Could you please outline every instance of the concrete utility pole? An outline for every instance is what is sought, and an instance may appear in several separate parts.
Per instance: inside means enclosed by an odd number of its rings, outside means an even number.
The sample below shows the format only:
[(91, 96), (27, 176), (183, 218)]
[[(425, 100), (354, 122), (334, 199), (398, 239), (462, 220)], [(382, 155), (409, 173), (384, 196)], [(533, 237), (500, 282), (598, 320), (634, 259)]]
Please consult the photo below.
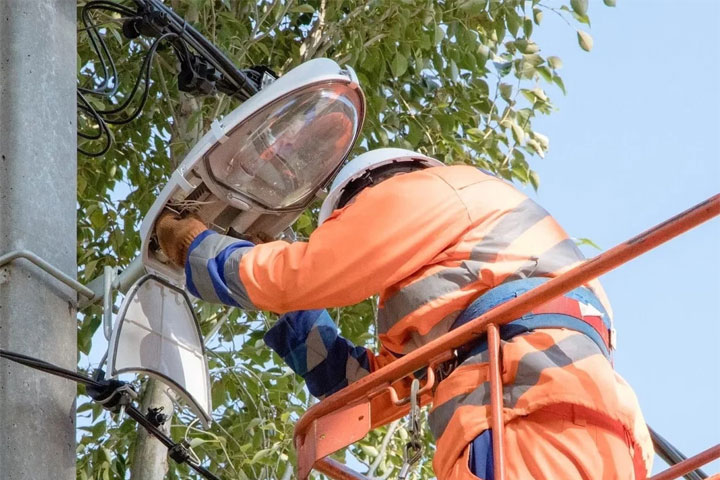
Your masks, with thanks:
[[(138, 426), (137, 435), (131, 466), (131, 480), (164, 480), (169, 466), (168, 449), (154, 437), (149, 434), (144, 428)], [(165, 392), (168, 387), (156, 380), (150, 379), (146, 385), (142, 403), (142, 410), (143, 414), (150, 408), (162, 408), (164, 413), (170, 416), (165, 424), (160, 428), (165, 434), (170, 435), (170, 425), (172, 420), (173, 404), (171, 399)]]
[[(76, 274), (76, 1), (72, 0), (0, 0), (0, 256), (19, 249), (29, 250), (74, 279)], [(75, 384), (4, 360), (0, 360), (0, 478), (4, 480), (75, 480)], [(70, 369), (76, 367), (76, 292), (26, 260), (18, 259), (0, 268), (0, 347), (40, 358)]]

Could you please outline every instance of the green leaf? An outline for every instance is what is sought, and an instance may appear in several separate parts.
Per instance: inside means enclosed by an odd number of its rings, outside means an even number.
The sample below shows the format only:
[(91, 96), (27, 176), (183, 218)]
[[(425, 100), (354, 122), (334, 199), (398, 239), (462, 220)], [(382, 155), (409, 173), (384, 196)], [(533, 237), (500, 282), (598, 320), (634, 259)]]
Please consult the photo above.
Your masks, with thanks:
[(535, 43), (526, 39), (520, 39), (514, 42), (520, 52), (524, 54), (534, 54), (540, 50), (539, 46)]
[(484, 135), (482, 130), (478, 128), (470, 128), (465, 131), (466, 134), (477, 139), (481, 139)]
[(539, 142), (539, 143), (545, 151), (549, 148), (549, 138), (543, 134), (537, 132), (533, 132), (532, 136), (535, 140)]
[(587, 238), (575, 238), (574, 240), (576, 244), (576, 245), (581, 246), (586, 245), (594, 248), (598, 250), (602, 250), (602, 248), (596, 244), (596, 243), (591, 240)]
[(419, 143), (422, 140), (424, 132), (421, 127), (414, 120), (409, 123), (409, 131), (405, 139), (415, 148)]
[(574, 12), (572, 12), (572, 17), (580, 23), (590, 26), (591, 22), (589, 16), (585, 15), (580, 15)]
[(529, 18), (525, 18), (523, 22), (523, 31), (526, 38), (532, 37), (531, 36), (533, 32), (533, 23), (531, 19)]
[(512, 90), (512, 85), (504, 83), (500, 83), (499, 88), (500, 93), (502, 98), (507, 101), (509, 102), (511, 100)]
[(530, 148), (542, 158), (544, 158), (545, 154), (544, 150), (543, 149), (537, 141), (532, 139), (529, 139), (526, 143)]
[(83, 277), (85, 282), (92, 280), (94, 272), (95, 272), (98, 261), (97, 259), (89, 261), (85, 264), (85, 268), (83, 273)]
[(604, 4), (607, 6), (611, 7), (615, 7), (616, 5), (616, 0), (604, 0)]
[(587, 14), (588, 6), (588, 0), (571, 0), (571, 6), (574, 12), (581, 16), (585, 16)]
[(308, 4), (301, 4), (299, 5), (293, 6), (289, 11), (293, 13), (314, 13), (315, 11), (314, 7), (312, 5)]
[(204, 439), (197, 437), (190, 439), (190, 448), (194, 448), (200, 445), (208, 442), (209, 440)]
[(512, 68), (513, 63), (511, 62), (503, 62), (493, 61), (493, 64), (498, 73), (501, 77), (509, 74)]
[(303, 232), (312, 226), (312, 221), (310, 217), (306, 211), (298, 219), (295, 224), (294, 229)]
[(362, 444), (360, 447), (363, 452), (370, 457), (377, 457), (379, 453), (376, 447), (369, 445)]
[(593, 40), (591, 36), (586, 32), (579, 30), (577, 32), (577, 39), (579, 44), (582, 49), (589, 52), (593, 47)]
[[(513, 37), (517, 37), (517, 34), (519, 30), (521, 22), (518, 14), (513, 10), (507, 10), (505, 17), (507, 28)], [(500, 41), (500, 39), (497, 40)]]
[(534, 8), (533, 11), (533, 18), (536, 25), (540, 25), (541, 22), (543, 17), (543, 11), (539, 8)]
[(395, 56), (391, 65), (391, 69), (395, 77), (399, 77), (403, 75), (406, 71), (408, 66), (408, 62), (406, 57), (399, 52), (397, 52)]
[(434, 36), (434, 44), (437, 45), (443, 40), (445, 36), (445, 32), (444, 31), (439, 25), (435, 25)]
[(450, 60), (450, 71), (451, 77), (453, 81), (457, 81), (459, 78), (459, 70), (457, 65), (454, 60)]
[(557, 75), (553, 77), (553, 83), (554, 83), (560, 88), (563, 93), (563, 94), (567, 94), (565, 86), (563, 80)]
[(471, 16), (477, 16), (483, 13), (485, 9), (485, 0), (467, 0), (458, 6), (459, 8)]
[(542, 67), (536, 67), (536, 71), (541, 75), (544, 80), (548, 82), (552, 82), (553, 75), (550, 70), (546, 67), (544, 66), (540, 66)]
[(532, 90), (532, 92), (540, 101), (547, 102), (548, 98), (545, 93), (544, 90), (539, 87), (537, 87)]
[(540, 182), (539, 175), (534, 171), (530, 171), (529, 178), (529, 180), (534, 190), (537, 191), (539, 188)]
[(272, 451), (271, 449), (263, 449), (258, 451), (257, 451), (250, 462), (251, 464), (255, 464), (268, 457), (271, 455)]
[(525, 137), (525, 133), (523, 130), (517, 123), (513, 122), (512, 124), (511, 122), (511, 128), (514, 140), (519, 144), (523, 144)]
[(555, 70), (561, 69), (563, 64), (561, 59), (559, 57), (555, 56), (550, 56), (546, 59), (551, 68)]

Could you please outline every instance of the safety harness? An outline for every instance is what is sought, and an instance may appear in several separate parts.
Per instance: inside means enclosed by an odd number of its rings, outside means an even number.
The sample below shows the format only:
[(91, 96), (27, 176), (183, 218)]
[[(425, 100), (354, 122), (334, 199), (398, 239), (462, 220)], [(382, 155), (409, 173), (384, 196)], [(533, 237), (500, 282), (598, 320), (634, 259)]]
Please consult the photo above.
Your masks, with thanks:
[[(507, 341), (520, 334), (543, 328), (564, 328), (583, 333), (593, 340), (608, 360), (612, 362), (612, 351), (615, 347), (615, 334), (611, 317), (597, 297), (589, 288), (580, 287), (544, 303), (521, 317), (500, 327), (500, 335), (503, 340)], [(625, 441), (631, 452), (636, 478), (645, 478), (647, 474), (642, 456), (642, 452), (634, 437), (624, 424), (592, 409), (567, 403), (562, 403), (544, 407), (534, 412), (533, 416), (558, 415), (573, 421), (580, 420), (585, 424), (592, 425), (607, 430)], [(456, 328), (478, 317), (499, 305), (519, 296), (549, 280), (548, 278), (526, 278), (501, 284), (488, 291), (477, 299), (457, 317), (451, 328)], [(479, 354), (487, 350), (487, 339), (483, 336), (478, 340), (457, 350), (455, 359), (441, 366), (438, 370), (438, 375), (441, 380), (447, 377), (454, 369), (468, 358)], [(492, 446), (490, 441), (480, 442), (475, 441), (473, 447), (484, 445), (486, 452), (479, 454), (492, 459)], [(486, 430), (478, 439), (488, 440), (490, 430)]]
[[(610, 316), (595, 294), (587, 287), (579, 287), (561, 296), (546, 302), (519, 318), (500, 327), (501, 338), (506, 341), (517, 335), (542, 328), (566, 328), (585, 334), (595, 342), (608, 360), (612, 360), (611, 352), (615, 346), (615, 333)], [(460, 314), (451, 327), (452, 330), (478, 317), (492, 309), (548, 281), (550, 278), (526, 278), (501, 284), (488, 291), (477, 299)], [(458, 365), (467, 358), (487, 350), (487, 341), (484, 336), (477, 341), (458, 349), (456, 361)]]

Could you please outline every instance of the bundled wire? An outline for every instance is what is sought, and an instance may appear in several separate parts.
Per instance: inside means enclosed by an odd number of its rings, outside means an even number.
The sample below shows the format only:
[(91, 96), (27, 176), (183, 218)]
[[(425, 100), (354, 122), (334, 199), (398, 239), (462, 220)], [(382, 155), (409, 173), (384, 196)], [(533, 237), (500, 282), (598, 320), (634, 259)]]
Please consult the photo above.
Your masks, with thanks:
[[(184, 80), (181, 89), (192, 93), (207, 94), (219, 91), (244, 101), (259, 90), (263, 71), (255, 68), (246, 70), (239, 70), (229, 58), (171, 9), (158, 0), (134, 0), (136, 9), (107, 0), (91, 0), (82, 7), (81, 18), (96, 60), (92, 67), (95, 84), (90, 87), (77, 87), (78, 109), (88, 122), (97, 126), (90, 132), (78, 130), (79, 137), (89, 140), (105, 139), (103, 146), (97, 152), (78, 148), (79, 152), (87, 156), (96, 157), (104, 155), (112, 146), (112, 136), (108, 125), (123, 125), (131, 122), (140, 116), (149, 98), (153, 60), (163, 42), (169, 43), (181, 66), (180, 74)], [(154, 38), (147, 51), (132, 87), (119, 103), (112, 107), (104, 109), (94, 106), (87, 96), (97, 96), (113, 102), (115, 96), (121, 93), (117, 67), (98, 25), (92, 15), (92, 11), (103, 11), (121, 15), (123, 23), (123, 34), (130, 39), (143, 35)], [(195, 79), (206, 80), (201, 87)], [(134, 108), (131, 113), (126, 113), (134, 103)]]
[[(126, 383), (120, 381), (89, 378), (77, 372), (63, 368), (40, 359), (21, 354), (0, 349), (0, 358), (5, 358), (12, 361), (44, 372), (80, 383), (102, 395), (103, 399), (93, 398), (108, 409), (107, 400), (125, 395), (130, 388)], [(208, 480), (220, 480), (220, 478), (202, 466), (197, 458), (192, 453), (187, 442), (177, 443), (159, 429), (157, 425), (134, 406), (131, 398), (118, 400), (114, 403), (123, 402), (125, 413), (142, 426), (153, 436), (159, 440), (163, 445), (167, 447), (169, 456), (178, 463), (185, 463), (199, 474)]]

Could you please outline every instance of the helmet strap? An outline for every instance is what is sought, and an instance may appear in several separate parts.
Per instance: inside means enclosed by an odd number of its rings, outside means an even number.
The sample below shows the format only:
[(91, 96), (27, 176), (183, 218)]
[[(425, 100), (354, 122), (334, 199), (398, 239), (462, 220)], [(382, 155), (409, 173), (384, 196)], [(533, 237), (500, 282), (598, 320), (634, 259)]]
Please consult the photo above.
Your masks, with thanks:
[(341, 208), (348, 204), (356, 195), (366, 188), (374, 186), (396, 175), (403, 173), (408, 173), (417, 170), (427, 168), (424, 164), (416, 160), (409, 161), (397, 161), (368, 170), (358, 177), (349, 182), (344, 188), (342, 193), (335, 208)]

